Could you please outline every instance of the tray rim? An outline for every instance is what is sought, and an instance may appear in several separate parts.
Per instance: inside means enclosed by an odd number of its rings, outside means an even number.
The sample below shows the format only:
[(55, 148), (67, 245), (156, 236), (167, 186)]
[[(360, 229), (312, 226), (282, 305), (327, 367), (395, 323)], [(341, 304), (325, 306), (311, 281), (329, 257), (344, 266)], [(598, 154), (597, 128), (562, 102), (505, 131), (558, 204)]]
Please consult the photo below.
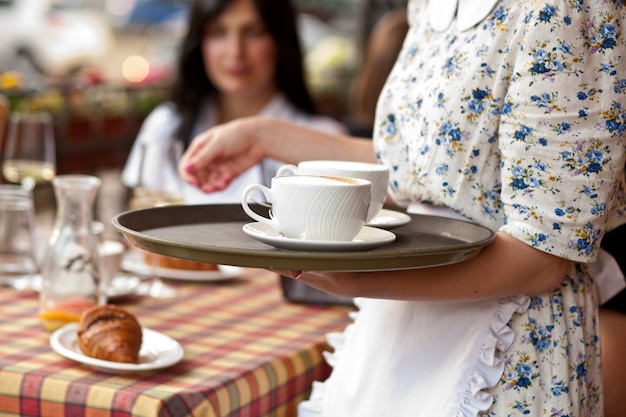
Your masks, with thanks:
[[(241, 207), (237, 204), (207, 204), (205, 205), (189, 205), (167, 206), (136, 210), (128, 210), (114, 216), (111, 221), (114, 228), (124, 235), (133, 245), (145, 250), (165, 255), (199, 261), (211, 262), (242, 267), (274, 269), (365, 271), (384, 270), (413, 269), (446, 265), (467, 260), (478, 254), (483, 248), (495, 239), (495, 232), (483, 226), (472, 222), (429, 215), (407, 213), (414, 220), (427, 217), (453, 222), (465, 223), (482, 230), (486, 233), (486, 237), (480, 240), (431, 249), (421, 247), (419, 250), (401, 249), (394, 251), (309, 251), (275, 250), (258, 252), (218, 246), (211, 243), (204, 245), (191, 242), (172, 242), (161, 238), (147, 235), (143, 232), (150, 229), (135, 230), (122, 224), (121, 219), (139, 212), (158, 210), (166, 210), (177, 207), (193, 207), (198, 209), (214, 207), (223, 208)], [(252, 220), (247, 218), (213, 223), (226, 223), (235, 222), (243, 224)], [(176, 224), (181, 226), (195, 224), (191, 222)], [(158, 227), (168, 227), (166, 224)]]

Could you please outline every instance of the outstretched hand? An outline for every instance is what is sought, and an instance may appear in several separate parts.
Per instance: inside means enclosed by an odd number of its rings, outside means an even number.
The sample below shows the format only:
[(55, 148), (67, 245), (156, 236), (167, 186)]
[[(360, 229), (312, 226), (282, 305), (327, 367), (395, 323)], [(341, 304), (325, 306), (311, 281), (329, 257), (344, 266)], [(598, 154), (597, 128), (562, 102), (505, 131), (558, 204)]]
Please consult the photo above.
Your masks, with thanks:
[(206, 131), (194, 138), (189, 148), (182, 157), (178, 167), (179, 173), (184, 181), (193, 185), (205, 192), (212, 192), (225, 189), (232, 180), (259, 162), (264, 156), (263, 147), (255, 140), (254, 129), (250, 126), (254, 124), (251, 119), (242, 119), (217, 126)]
[(206, 192), (222, 191), (237, 177), (267, 157), (294, 164), (307, 159), (339, 159), (372, 162), (377, 162), (373, 149), (372, 142), (346, 136), (329, 134), (288, 121), (256, 116), (235, 120), (212, 128), (195, 137), (190, 146), (181, 159), (178, 169), (183, 180)]

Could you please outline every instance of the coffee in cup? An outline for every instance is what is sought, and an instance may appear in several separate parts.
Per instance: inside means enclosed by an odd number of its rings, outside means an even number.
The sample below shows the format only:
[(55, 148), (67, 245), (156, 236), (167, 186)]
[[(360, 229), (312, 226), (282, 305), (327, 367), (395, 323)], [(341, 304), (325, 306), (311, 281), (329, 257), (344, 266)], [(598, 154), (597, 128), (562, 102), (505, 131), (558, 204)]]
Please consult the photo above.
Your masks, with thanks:
[[(271, 189), (261, 184), (250, 185), (244, 191), (242, 197), (242, 207), (251, 218), (267, 225), (277, 233), (286, 237), (296, 239), (331, 241), (351, 241), (359, 232), (365, 223), (369, 209), (371, 182), (358, 178), (323, 176), (293, 175), (272, 178)], [(265, 217), (253, 211), (248, 202), (249, 195), (255, 190), (262, 193), (270, 207), (270, 217)]]
[(277, 171), (277, 176), (296, 175), (313, 175), (334, 176), (365, 179), (371, 182), (371, 201), (366, 222), (371, 221), (378, 213), (384, 204), (387, 193), (389, 177), (389, 168), (379, 164), (350, 161), (322, 160), (301, 161), (297, 166), (293, 165), (284, 165)]

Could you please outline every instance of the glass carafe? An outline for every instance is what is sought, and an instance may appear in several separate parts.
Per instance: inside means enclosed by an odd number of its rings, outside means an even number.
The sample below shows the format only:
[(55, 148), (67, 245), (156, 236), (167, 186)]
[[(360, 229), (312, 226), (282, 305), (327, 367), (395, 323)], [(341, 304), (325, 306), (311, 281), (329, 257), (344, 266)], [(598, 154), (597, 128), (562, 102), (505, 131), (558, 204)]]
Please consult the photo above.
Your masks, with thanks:
[(82, 311), (94, 304), (106, 304), (106, 293), (100, 285), (100, 263), (98, 251), (98, 241), (92, 228), (94, 214), (93, 210), (96, 196), (101, 183), (99, 178), (87, 175), (60, 175), (52, 180), (57, 204), (56, 218), (41, 267), (42, 283), (40, 294), (40, 318), (44, 327), (48, 330), (53, 330), (71, 322), (78, 320)]

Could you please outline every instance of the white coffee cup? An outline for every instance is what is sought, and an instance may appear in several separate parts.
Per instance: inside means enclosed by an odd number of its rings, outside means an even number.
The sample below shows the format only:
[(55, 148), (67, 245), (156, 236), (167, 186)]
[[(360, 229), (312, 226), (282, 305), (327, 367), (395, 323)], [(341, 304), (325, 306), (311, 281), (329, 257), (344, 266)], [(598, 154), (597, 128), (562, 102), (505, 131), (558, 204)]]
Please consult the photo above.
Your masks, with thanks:
[[(355, 178), (318, 176), (294, 176), (273, 177), (270, 188), (260, 184), (249, 185), (244, 191), (242, 197), (242, 207), (251, 218), (267, 225), (279, 234), (289, 238), (312, 240), (335, 241), (351, 241), (359, 232), (365, 223), (369, 207), (371, 183), (367, 180)], [(262, 193), (271, 209), (269, 218), (262, 216), (251, 209), (248, 202), (249, 194), (256, 190)]]
[(345, 177), (366, 179), (372, 183), (370, 207), (366, 221), (367, 222), (371, 221), (379, 212), (384, 204), (387, 193), (389, 177), (389, 168), (379, 164), (350, 161), (320, 160), (301, 161), (297, 166), (293, 165), (284, 165), (277, 171), (277, 176), (294, 175), (317, 175)]

